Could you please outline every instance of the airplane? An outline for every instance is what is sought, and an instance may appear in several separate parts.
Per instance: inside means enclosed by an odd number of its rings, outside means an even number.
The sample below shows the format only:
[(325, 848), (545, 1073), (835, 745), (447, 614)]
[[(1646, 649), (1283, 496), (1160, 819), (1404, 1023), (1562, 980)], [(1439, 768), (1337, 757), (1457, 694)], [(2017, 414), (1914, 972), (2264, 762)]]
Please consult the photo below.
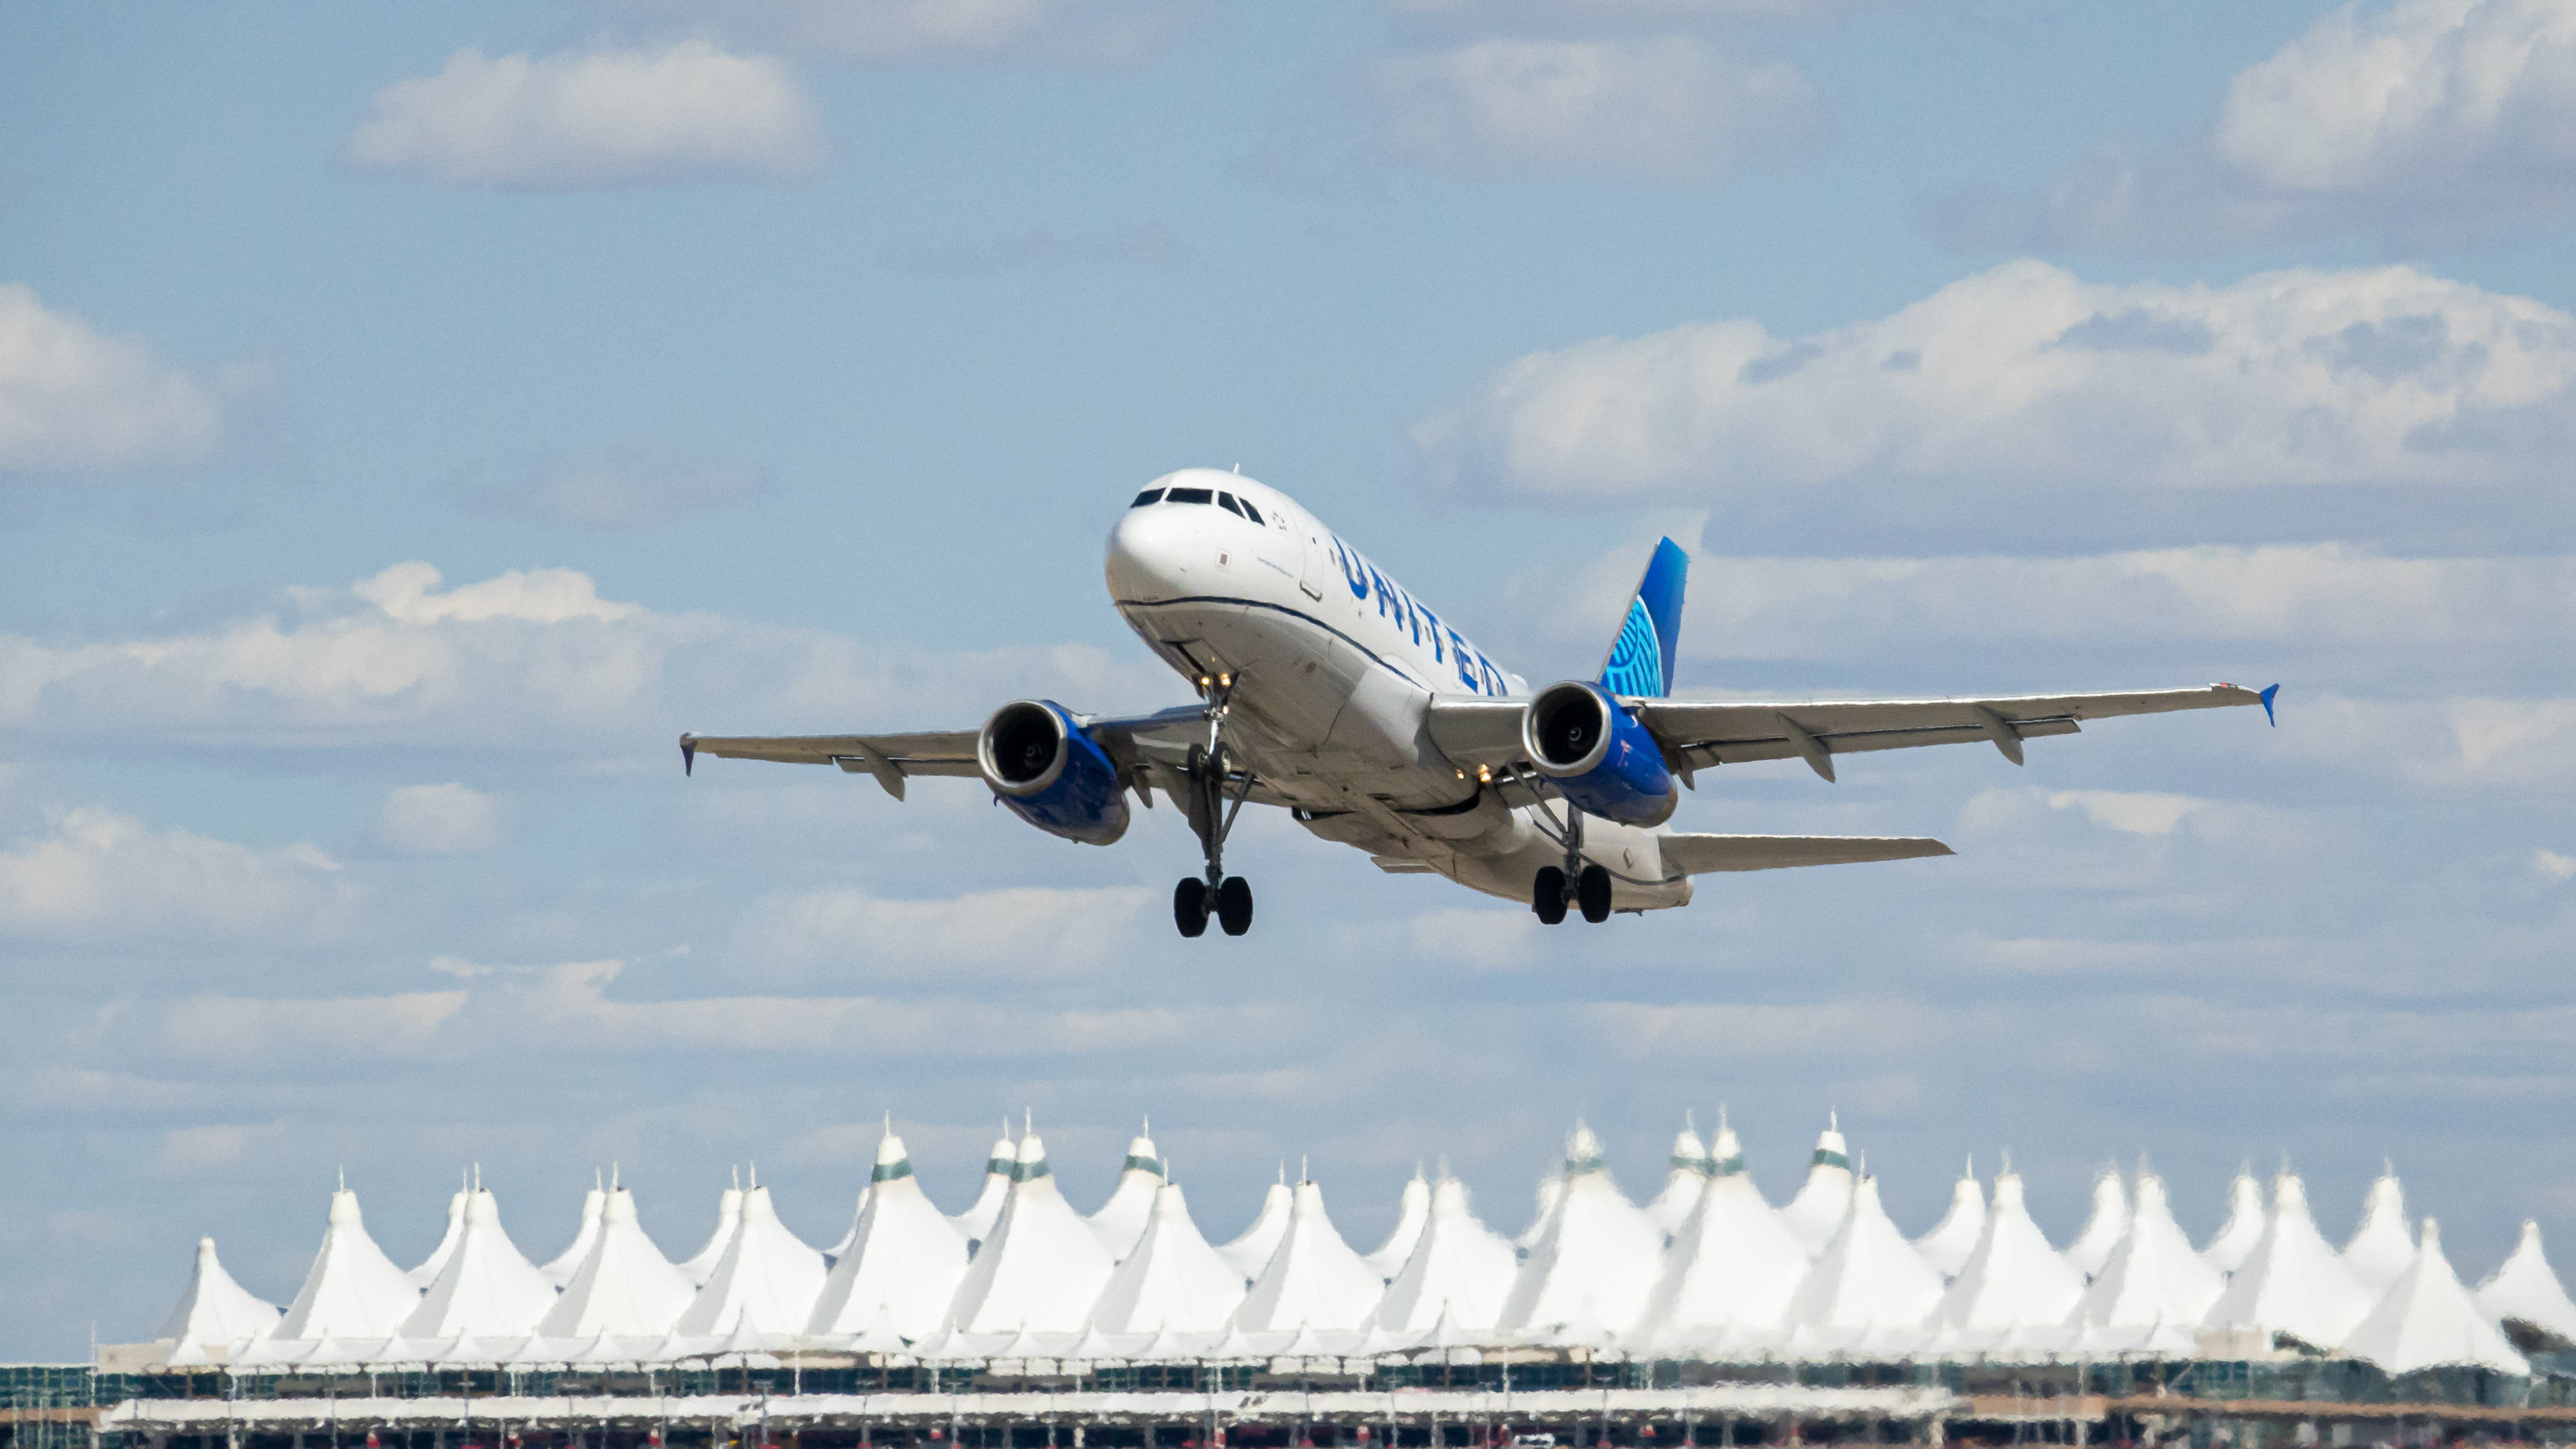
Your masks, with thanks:
[(1192, 467), (1155, 478), (1130, 503), (1107, 537), (1105, 577), (1112, 604), (1145, 644), (1191, 684), (1201, 702), (1137, 716), (1095, 717), (1042, 698), (1005, 702), (979, 728), (904, 734), (679, 738), (687, 774), (698, 755), (833, 766), (870, 777), (899, 801), (913, 776), (980, 776), (999, 802), (1037, 829), (1078, 843), (1111, 846), (1129, 829), (1128, 795), (1149, 809), (1156, 789), (1178, 806), (1201, 846), (1204, 870), (1175, 887), (1174, 918), (1181, 936), (1246, 934), (1254, 917), (1250, 885), (1224, 870), (1224, 846), (1245, 804), (1281, 807), (1315, 836), (1360, 848), (1387, 873), (1427, 873), (1528, 906), (1547, 924), (1688, 905), (1693, 875), (1951, 855), (1935, 838), (1687, 834), (1663, 828), (1700, 770), (1751, 761), (1798, 758), (1829, 783), (1841, 753), (1986, 741), (2019, 766), (2028, 738), (2075, 733), (2087, 719), (2261, 703), (2269, 719), (2278, 685), (1975, 699), (1807, 702), (1688, 699), (1671, 695), (1688, 555), (1667, 537), (1654, 550), (1597, 676), (1532, 690), (1285, 493), (1234, 472)]

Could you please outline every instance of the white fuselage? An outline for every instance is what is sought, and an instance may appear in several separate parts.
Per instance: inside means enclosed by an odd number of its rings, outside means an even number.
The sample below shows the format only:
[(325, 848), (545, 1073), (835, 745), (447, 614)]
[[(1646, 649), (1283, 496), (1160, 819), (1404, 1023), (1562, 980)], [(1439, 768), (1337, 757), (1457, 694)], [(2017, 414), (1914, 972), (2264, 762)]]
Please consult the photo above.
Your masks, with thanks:
[[(1497, 791), (1443, 756), (1424, 727), (1432, 694), (1527, 695), (1529, 688), (1283, 493), (1238, 474), (1193, 468), (1158, 478), (1147, 489), (1187, 496), (1130, 507), (1107, 539), (1106, 580), (1114, 605), (1140, 637), (1194, 686), (1223, 676), (1234, 680), (1226, 729), (1229, 749), (1315, 833), (1390, 859), (1419, 861), (1460, 884), (1526, 902), (1539, 869), (1562, 863), (1562, 849), (1530, 819), (1530, 807), (1508, 808)], [(1650, 909), (1687, 903), (1688, 878), (1665, 881), (1656, 831), (1595, 818), (1584, 823), (1584, 856), (1612, 873), (1616, 909)]]

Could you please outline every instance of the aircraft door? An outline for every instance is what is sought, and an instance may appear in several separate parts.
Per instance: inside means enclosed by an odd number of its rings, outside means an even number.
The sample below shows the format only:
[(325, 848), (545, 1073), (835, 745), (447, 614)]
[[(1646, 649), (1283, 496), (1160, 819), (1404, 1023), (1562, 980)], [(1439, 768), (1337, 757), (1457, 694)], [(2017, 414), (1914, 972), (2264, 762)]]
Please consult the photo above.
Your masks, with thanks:
[(1311, 599), (1319, 602), (1324, 597), (1321, 570), (1326, 566), (1329, 549), (1322, 543), (1322, 527), (1302, 515), (1302, 509), (1294, 518), (1284, 508), (1272, 511), (1276, 524), (1287, 529), (1300, 558), (1298, 576), (1299, 588)]

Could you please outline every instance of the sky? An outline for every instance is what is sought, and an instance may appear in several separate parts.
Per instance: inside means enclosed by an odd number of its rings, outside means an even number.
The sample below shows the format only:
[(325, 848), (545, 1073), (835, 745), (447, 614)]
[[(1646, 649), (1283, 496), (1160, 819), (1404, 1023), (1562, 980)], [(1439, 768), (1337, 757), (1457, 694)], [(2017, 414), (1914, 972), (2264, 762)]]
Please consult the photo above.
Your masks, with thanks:
[[(1373, 1248), (1416, 1164), (1453, 1169), (1512, 1233), (1578, 1117), (1642, 1198), (1686, 1118), (1737, 1127), (1760, 1185), (1785, 1200), (1831, 1111), (1911, 1232), (2007, 1155), (2062, 1243), (2103, 1166), (2151, 1161), (2195, 1235), (2215, 1230), (2235, 1171), (2297, 1169), (2337, 1239), (2387, 1161), (2472, 1276), (2500, 1261), (2524, 1217), (2576, 1246), (2576, 551), (2576, 0), (2081, 5), (2015, 0), (561, 0), (551, 3), (0, 8), (0, 1359), (67, 1359), (154, 1331), (207, 1234), (254, 1293), (293, 1296), (341, 1172), (398, 1261), (426, 1255), (460, 1172), (478, 1167), (529, 1254), (559, 1251), (595, 1172), (614, 1166), (675, 1258), (703, 1242), (728, 1174), (755, 1168), (808, 1241), (838, 1239), (889, 1114), (936, 1199), (962, 1209), (1004, 1118), (1035, 1121), (1076, 1204), (1102, 1199), (1145, 1117), (1212, 1238), (1238, 1232), (1273, 1177), (1307, 1163), (1347, 1237)], [(1694, 554), (1680, 648), (1683, 691), (1775, 700), (2282, 683), (2277, 729), (2249, 710), (2107, 722), (2009, 763), (1977, 747), (1704, 771), (1678, 829), (1941, 836), (1956, 858), (1704, 879), (1690, 909), (1563, 927), (1250, 815), (1228, 853), (1261, 902), (1252, 936), (1178, 940), (1163, 902), (1197, 854), (1177, 811), (1155, 809), (1106, 851), (1033, 832), (968, 781), (920, 781), (903, 804), (838, 771), (676, 758), (676, 735), (970, 727), (1015, 696), (1110, 712), (1187, 702), (1107, 604), (1100, 541), (1141, 482), (1181, 465), (1235, 466), (1291, 493), (1531, 681), (1591, 675), (1658, 535)]]

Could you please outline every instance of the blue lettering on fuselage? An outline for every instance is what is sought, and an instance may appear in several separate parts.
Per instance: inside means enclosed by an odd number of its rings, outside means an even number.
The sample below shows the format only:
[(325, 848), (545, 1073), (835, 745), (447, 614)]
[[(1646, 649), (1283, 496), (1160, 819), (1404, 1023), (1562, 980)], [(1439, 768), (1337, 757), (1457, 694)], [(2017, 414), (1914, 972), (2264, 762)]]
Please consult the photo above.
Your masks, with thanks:
[(1500, 671), (1454, 629), (1448, 626), (1336, 536), (1330, 547), (1355, 600), (1365, 603), (1374, 598), (1379, 618), (1392, 620), (1400, 643), (1407, 635), (1415, 649), (1423, 645), (1426, 626), (1435, 661), (1452, 664), (1459, 683), (1467, 691), (1498, 696), (1508, 693)]

